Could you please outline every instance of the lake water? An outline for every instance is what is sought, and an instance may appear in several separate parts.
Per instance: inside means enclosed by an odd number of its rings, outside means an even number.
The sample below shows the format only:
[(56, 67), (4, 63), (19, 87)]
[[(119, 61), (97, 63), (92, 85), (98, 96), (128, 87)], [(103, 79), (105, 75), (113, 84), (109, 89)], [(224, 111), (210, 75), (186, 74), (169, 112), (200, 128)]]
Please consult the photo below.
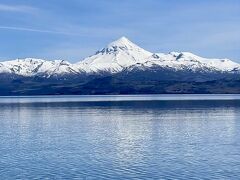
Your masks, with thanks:
[(240, 95), (142, 95), (140, 96), (52, 96), (30, 97), (0, 97), (0, 179), (240, 179)]

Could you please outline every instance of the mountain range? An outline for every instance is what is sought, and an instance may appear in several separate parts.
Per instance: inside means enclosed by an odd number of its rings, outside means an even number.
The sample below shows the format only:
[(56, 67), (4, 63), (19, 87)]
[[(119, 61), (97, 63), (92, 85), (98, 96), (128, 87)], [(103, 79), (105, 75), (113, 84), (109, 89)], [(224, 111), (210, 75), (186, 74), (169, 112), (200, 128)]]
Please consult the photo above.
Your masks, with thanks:
[(29, 95), (52, 94), (120, 94), (183, 93), (240, 93), (240, 64), (227, 59), (210, 59), (201, 57), (188, 52), (153, 53), (143, 49), (130, 41), (125, 37), (123, 37), (109, 44), (104, 48), (98, 51), (93, 55), (73, 64), (64, 60), (60, 60), (50, 61), (41, 59), (29, 58), (0, 62), (0, 95)]

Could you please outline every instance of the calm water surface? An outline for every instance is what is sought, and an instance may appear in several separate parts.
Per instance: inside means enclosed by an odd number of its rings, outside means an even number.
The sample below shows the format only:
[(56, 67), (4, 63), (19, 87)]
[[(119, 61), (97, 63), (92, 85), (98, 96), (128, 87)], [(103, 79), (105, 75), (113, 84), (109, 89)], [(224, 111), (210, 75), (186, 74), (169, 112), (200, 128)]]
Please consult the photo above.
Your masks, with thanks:
[(0, 97), (0, 179), (240, 179), (240, 95), (155, 95), (151, 96), (144, 95), (142, 96), (53, 96), (31, 97)]

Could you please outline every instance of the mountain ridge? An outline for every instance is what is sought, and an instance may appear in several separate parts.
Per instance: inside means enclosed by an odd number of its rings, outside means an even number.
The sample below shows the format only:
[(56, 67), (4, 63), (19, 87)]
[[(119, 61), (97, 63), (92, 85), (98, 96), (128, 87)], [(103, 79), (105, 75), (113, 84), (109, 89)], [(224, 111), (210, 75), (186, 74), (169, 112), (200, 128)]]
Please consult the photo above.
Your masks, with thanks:
[(87, 73), (88, 74), (102, 72), (113, 73), (117, 73), (125, 69), (135, 65), (139, 66), (140, 64), (144, 66), (149, 67), (156, 65), (162, 67), (166, 67), (171, 68), (174, 70), (190, 69), (194, 70), (208, 68), (217, 71), (229, 72), (233, 72), (240, 71), (240, 64), (239, 64), (228, 59), (210, 59), (201, 57), (196, 55), (189, 52), (171, 52), (167, 54), (161, 53), (154, 53), (147, 51), (133, 43), (125, 37), (121, 37), (121, 38), (108, 44), (106, 47), (98, 51), (93, 55), (86, 58), (76, 63), (71, 63), (67, 61), (63, 60), (58, 60), (50, 61), (42, 59), (29, 58), (0, 62), (0, 73), (12, 73), (17, 75), (28, 76), (33, 76), (43, 74), (48, 77), (54, 74), (56, 75), (76, 73), (75, 74)]
[(64, 60), (59, 60), (51, 61), (40, 59), (29, 58), (0, 62), (0, 95), (48, 95), (71, 94), (138, 94), (191, 93), (240, 93), (240, 64), (227, 59), (212, 59), (204, 58), (188, 52), (153, 53), (146, 50), (133, 43), (124, 36), (106, 46), (92, 55), (76, 63), (71, 63)]

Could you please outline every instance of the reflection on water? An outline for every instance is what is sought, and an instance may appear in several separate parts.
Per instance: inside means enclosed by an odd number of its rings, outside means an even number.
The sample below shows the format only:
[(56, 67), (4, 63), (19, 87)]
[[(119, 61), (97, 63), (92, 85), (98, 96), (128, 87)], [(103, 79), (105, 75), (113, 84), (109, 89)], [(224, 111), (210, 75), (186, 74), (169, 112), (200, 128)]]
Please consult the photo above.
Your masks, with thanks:
[(93, 101), (93, 95), (83, 100), (79, 96), (75, 97), (45, 97), (45, 99), (35, 98), (0, 98), (0, 155), (0, 173), (1, 179), (42, 179), (46, 178), (55, 179), (129, 179), (133, 178), (142, 179), (221, 179), (240, 179), (240, 100), (234, 100), (214, 96), (215, 101), (205, 97), (203, 102), (202, 97), (198, 99), (184, 98), (176, 96), (167, 99), (156, 97), (157, 101), (153, 101), (154, 96), (147, 100), (140, 96), (135, 100), (124, 97), (119, 102), (119, 97), (114, 97), (108, 100), (102, 101), (103, 98)]

